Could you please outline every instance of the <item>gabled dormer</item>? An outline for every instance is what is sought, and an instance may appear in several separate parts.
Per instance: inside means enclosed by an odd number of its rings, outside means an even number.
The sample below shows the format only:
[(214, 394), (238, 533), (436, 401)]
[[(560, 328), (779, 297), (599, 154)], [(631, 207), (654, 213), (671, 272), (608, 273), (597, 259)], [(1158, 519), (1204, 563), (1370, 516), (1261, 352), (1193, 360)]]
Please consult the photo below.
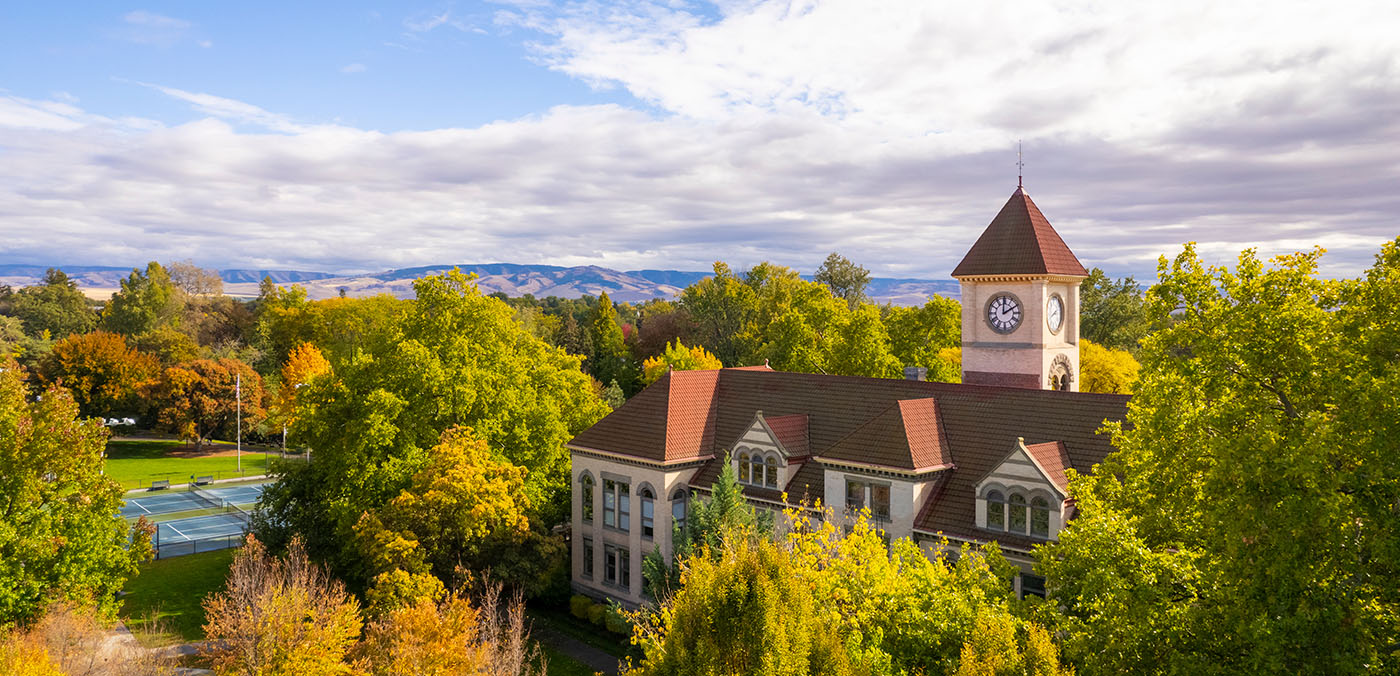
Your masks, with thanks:
[(1049, 540), (1056, 539), (1068, 513), (1066, 469), (1071, 466), (1064, 442), (1057, 441), (1028, 445), (1020, 437), (1005, 458), (975, 484), (977, 526), (985, 530)]
[(740, 484), (779, 490), (787, 484), (796, 465), (805, 460), (809, 453), (807, 415), (791, 415), (767, 418), (761, 410), (756, 412), (748, 427), (729, 451)]

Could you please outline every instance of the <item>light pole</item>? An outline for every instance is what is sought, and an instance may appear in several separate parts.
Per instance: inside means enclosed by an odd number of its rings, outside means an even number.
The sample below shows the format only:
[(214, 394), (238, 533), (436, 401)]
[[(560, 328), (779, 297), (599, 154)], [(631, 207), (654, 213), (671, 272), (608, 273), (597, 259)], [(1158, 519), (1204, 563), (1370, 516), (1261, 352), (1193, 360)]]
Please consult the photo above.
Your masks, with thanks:
[(236, 401), (237, 413), (236, 417), (237, 435), (237, 471), (241, 477), (241, 372), (236, 374)]

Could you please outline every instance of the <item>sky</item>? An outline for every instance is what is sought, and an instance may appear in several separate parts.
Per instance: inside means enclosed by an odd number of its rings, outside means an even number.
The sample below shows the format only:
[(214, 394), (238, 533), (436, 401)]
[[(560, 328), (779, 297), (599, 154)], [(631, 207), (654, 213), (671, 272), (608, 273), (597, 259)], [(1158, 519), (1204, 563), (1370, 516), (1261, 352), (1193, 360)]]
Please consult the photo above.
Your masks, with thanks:
[(1266, 256), (1324, 246), (1323, 275), (1361, 275), (1382, 244), (1400, 234), (1400, 4), (1390, 0), (963, 2), (932, 0), (791, 0), (381, 3), (361, 2), (108, 2), (13, 2), (0, 4), (0, 263), (114, 265), (189, 259), (207, 267), (366, 271), (431, 264), (505, 262), (705, 271), (717, 259), (741, 268), (766, 259), (810, 273), (835, 250), (883, 277), (945, 278), (1024, 177), (1026, 189), (1085, 265), (1150, 282), (1160, 255), (1174, 256), (1191, 240), (1209, 263), (1228, 264), (1246, 247)]

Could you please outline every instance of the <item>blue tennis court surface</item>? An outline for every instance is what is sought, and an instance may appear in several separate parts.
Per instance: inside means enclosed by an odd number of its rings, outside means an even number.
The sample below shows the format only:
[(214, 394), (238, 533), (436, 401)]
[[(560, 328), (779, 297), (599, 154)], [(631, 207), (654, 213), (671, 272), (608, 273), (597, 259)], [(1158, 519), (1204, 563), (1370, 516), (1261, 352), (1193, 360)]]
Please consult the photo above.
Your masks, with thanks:
[(240, 518), (232, 514), (216, 514), (158, 523), (157, 541), (161, 547), (171, 543), (242, 535), (248, 525)]
[[(154, 516), (192, 510), (204, 509), (210, 507), (185, 489), (171, 489), (171, 492), (155, 493), (148, 496), (128, 497), (120, 513), (122, 517), (133, 519), (142, 516)], [(256, 502), (266, 484), (256, 484), (222, 488), (206, 487), (203, 491), (230, 504), (246, 505)]]

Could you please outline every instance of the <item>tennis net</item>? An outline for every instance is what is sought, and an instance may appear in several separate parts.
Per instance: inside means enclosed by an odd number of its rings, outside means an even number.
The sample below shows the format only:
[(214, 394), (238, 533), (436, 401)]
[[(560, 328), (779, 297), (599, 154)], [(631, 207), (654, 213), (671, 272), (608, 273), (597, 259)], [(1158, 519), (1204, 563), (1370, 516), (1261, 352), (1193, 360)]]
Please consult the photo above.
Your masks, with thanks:
[(225, 506), (225, 501), (217, 497), (212, 494), (202, 490), (197, 487), (191, 486), (190, 493), (198, 500), (207, 507), (214, 508), (221, 508)]
[(226, 503), (226, 513), (230, 514), (241, 520), (246, 525), (250, 524), (250, 514), (246, 511), (231, 503)]

